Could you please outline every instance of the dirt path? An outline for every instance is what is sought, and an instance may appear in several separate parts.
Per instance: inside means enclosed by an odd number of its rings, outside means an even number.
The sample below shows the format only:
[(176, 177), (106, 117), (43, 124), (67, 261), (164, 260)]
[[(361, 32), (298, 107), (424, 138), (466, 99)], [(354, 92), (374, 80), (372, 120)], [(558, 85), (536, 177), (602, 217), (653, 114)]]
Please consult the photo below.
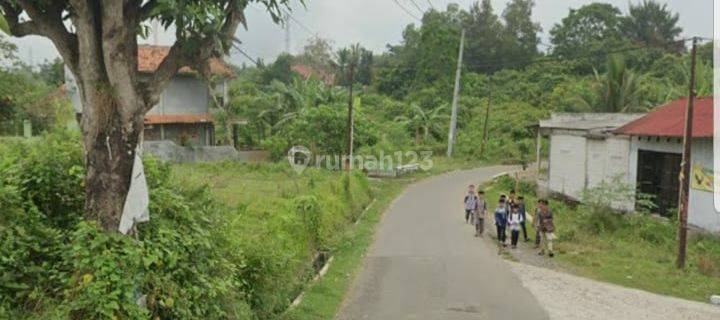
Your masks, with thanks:
[(548, 313), (551, 319), (562, 320), (603, 320), (608, 319), (657, 320), (715, 320), (720, 319), (720, 307), (708, 304), (664, 296), (592, 280), (555, 271), (545, 268), (514, 262), (508, 262), (513, 270), (520, 278), (524, 286), (531, 291)]

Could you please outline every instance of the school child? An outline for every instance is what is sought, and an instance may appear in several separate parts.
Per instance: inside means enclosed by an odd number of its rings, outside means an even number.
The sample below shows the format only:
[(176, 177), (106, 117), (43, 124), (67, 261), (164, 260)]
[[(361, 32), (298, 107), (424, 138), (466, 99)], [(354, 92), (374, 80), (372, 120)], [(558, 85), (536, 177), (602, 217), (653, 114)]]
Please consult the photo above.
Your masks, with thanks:
[(478, 198), (475, 193), (475, 185), (468, 185), (468, 191), (464, 199), (465, 209), (465, 217), (466, 223), (471, 223), (470, 219), (473, 217), (474, 212), (477, 208)]
[(539, 201), (540, 203), (538, 215), (539, 225), (539, 229), (542, 236), (542, 246), (539, 255), (544, 255), (546, 250), (551, 258), (554, 256), (553, 247), (553, 241), (555, 238), (555, 228), (553, 219), (553, 215), (549, 208), (548, 201), (544, 199)]
[(527, 233), (526, 222), (527, 215), (523, 196), (520, 196), (517, 198), (518, 212), (520, 214), (521, 218), (520, 226), (523, 234), (524, 240), (526, 242), (530, 241)]
[(505, 240), (506, 242), (506, 230), (508, 214), (508, 210), (506, 206), (506, 203), (504, 199), (500, 199), (497, 207), (495, 210), (495, 222), (497, 233), (497, 238), (499, 243), (505, 247), (506, 245)]
[(511, 213), (508, 219), (508, 222), (511, 233), (511, 246), (514, 250), (517, 246), (520, 230), (520, 224), (524, 221), (522, 217), (519, 212), (519, 207), (517, 204), (511, 207)]
[(541, 241), (540, 220), (540, 215), (539, 217), (541, 203), (542, 199), (541, 199), (537, 201), (533, 217), (533, 226), (535, 230), (535, 243), (534, 248), (536, 249), (540, 248)]
[(485, 217), (487, 213), (487, 204), (485, 200), (485, 196), (484, 191), (480, 190), (478, 192), (478, 197), (477, 208), (475, 212), (474, 220), (476, 232), (475, 236), (478, 237), (482, 236), (484, 229), (484, 223)]

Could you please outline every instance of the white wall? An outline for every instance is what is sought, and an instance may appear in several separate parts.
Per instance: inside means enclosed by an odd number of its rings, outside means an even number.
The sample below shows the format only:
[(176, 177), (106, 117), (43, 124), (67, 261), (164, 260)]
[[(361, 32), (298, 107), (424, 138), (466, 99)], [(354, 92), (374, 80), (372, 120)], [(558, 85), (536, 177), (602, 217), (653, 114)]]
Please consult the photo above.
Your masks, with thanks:
[[(690, 188), (690, 203), (688, 215), (688, 223), (692, 225), (709, 231), (720, 232), (720, 212), (715, 211), (713, 200), (713, 194), (714, 193)], [(646, 138), (633, 137), (631, 141), (629, 164), (630, 172), (629, 179), (634, 185), (637, 181), (638, 157), (638, 150), (644, 150), (682, 154), (682, 139), (674, 138), (651, 138), (649, 142)], [(692, 163), (701, 165), (706, 168), (713, 169), (713, 142), (711, 138), (694, 139), (692, 147)]]
[(549, 178), (548, 185), (551, 192), (560, 193), (575, 199), (580, 199), (583, 189), (584, 191), (586, 180), (586, 137), (568, 134), (557, 134), (553, 133), (550, 137), (550, 157)]
[(162, 94), (160, 102), (147, 113), (151, 114), (176, 115), (178, 114), (193, 115), (209, 114), (210, 91), (205, 83), (201, 80), (194, 77), (178, 75), (173, 78)]
[[(161, 114), (165, 115), (182, 114), (200, 115), (209, 113), (210, 91), (205, 83), (201, 80), (195, 77), (190, 76), (176, 75), (171, 81), (163, 92), (160, 99), (159, 103), (150, 110), (147, 114)], [(65, 76), (66, 84), (74, 109), (76, 113), (82, 113), (82, 105), (80, 99), (78, 86), (71, 72), (66, 67)]]

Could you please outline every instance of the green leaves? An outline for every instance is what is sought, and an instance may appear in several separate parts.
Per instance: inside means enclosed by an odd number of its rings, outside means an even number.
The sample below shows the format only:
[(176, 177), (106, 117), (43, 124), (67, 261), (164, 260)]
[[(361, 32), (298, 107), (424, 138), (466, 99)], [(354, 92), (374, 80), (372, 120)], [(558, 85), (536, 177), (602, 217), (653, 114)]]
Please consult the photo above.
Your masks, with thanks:
[(8, 24), (4, 17), (0, 13), (0, 31), (4, 32), (5, 34), (10, 35), (10, 29)]

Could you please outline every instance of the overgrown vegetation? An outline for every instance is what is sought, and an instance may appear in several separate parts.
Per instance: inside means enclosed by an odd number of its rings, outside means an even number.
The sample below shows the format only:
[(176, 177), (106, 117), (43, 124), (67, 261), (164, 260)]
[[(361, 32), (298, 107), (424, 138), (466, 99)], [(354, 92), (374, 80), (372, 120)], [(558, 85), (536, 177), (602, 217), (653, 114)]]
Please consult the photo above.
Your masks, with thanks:
[[(67, 134), (53, 134), (34, 141), (3, 143), (0, 158), (0, 204), (4, 211), (0, 223), (0, 265), (0, 318), (69, 318), (73, 319), (138, 318), (227, 319), (270, 318), (284, 311), (293, 297), (312, 273), (312, 260), (316, 251), (334, 249), (344, 231), (357, 217), (370, 200), (372, 193), (370, 185), (361, 174), (346, 175), (311, 169), (299, 178), (287, 165), (273, 164), (244, 165), (232, 164), (171, 168), (150, 158), (145, 163), (151, 189), (151, 222), (139, 225), (137, 239), (117, 234), (105, 234), (95, 223), (81, 219), (83, 205), (81, 153), (78, 137)], [(206, 178), (201, 172), (220, 180), (208, 182), (216, 186), (198, 183)], [(144, 298), (147, 309), (138, 306), (137, 300)], [(231, 184), (224, 188), (215, 184), (236, 182), (246, 185)]]
[[(675, 265), (677, 249), (676, 233), (677, 229), (676, 222), (650, 216), (645, 209), (631, 214), (623, 214), (607, 208), (610, 202), (626, 199), (624, 188), (609, 183), (587, 191), (593, 198), (579, 206), (566, 204), (561, 201), (551, 200), (551, 208), (555, 217), (557, 241), (556, 249), (559, 253), (555, 258), (561, 268), (583, 276), (657, 293), (705, 302), (720, 289), (720, 237), (707, 235), (694, 235), (688, 242), (687, 270), (678, 270)], [(515, 183), (512, 179), (505, 177), (487, 189), (492, 200), (502, 193), (506, 193), (513, 188)], [(529, 208), (534, 210), (536, 198), (533, 185), (522, 182), (519, 194), (525, 196)]]
[[(460, 157), (518, 163), (530, 161), (535, 134), (530, 127), (553, 112), (644, 112), (653, 107), (686, 95), (689, 72), (689, 56), (686, 51), (687, 41), (680, 41), (676, 15), (665, 6), (650, 2), (638, 3), (626, 15), (613, 5), (592, 3), (573, 10), (550, 31), (552, 46), (543, 51), (539, 49), (539, 25), (531, 19), (534, 2), (529, 0), (513, 0), (500, 12), (496, 12), (489, 0), (484, 0), (466, 10), (453, 3), (443, 10), (431, 10), (425, 13), (422, 24), (406, 26), (401, 43), (390, 45), (388, 51), (363, 60), (358, 65), (364, 76), (355, 80), (356, 130), (355, 150), (362, 151), (424, 149), (442, 153), (446, 148), (453, 80), (461, 27), (467, 30), (466, 62), (463, 67), (456, 153)], [(249, 125), (240, 128), (241, 144), (247, 148), (266, 148), (278, 159), (291, 146), (301, 144), (320, 154), (339, 154), (343, 152), (347, 117), (348, 93), (347, 52), (370, 53), (358, 45), (334, 51), (329, 41), (315, 38), (297, 56), (283, 55), (274, 63), (238, 69), (239, 76), (231, 85), (231, 117), (248, 119)], [(698, 65), (698, 92), (700, 96), (711, 94), (712, 74), (711, 43), (701, 47)], [(315, 71), (306, 81), (291, 70), (293, 66), (307, 67)], [(325, 86), (323, 75), (334, 75), (335, 86)], [(486, 145), (482, 147), (485, 128), (488, 132)]]

